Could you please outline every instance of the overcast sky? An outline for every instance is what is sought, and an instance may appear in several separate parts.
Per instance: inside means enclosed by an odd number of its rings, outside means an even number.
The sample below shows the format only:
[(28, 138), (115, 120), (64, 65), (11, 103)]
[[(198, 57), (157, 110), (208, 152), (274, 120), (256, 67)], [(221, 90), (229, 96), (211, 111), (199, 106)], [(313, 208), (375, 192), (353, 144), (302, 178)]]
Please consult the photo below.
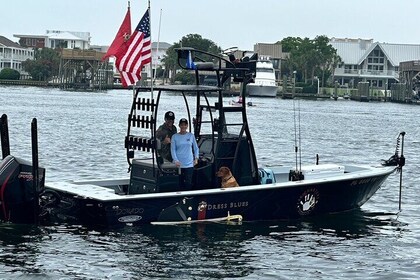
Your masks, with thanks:
[[(222, 48), (237, 47), (244, 50), (252, 50), (255, 43), (273, 43), (289, 36), (314, 38), (318, 35), (325, 35), (329, 37), (372, 39), (379, 42), (407, 44), (420, 44), (420, 25), (419, 21), (420, 1), (416, 0), (151, 0), (151, 9), (152, 41), (158, 41), (159, 21), (161, 17), (160, 42), (176, 43), (185, 35), (195, 33), (213, 41)], [(12, 34), (26, 34), (43, 35), (47, 29), (91, 32), (91, 44), (100, 45), (110, 45), (125, 15), (128, 1), (118, 0), (73, 0), (69, 1), (49, 0), (1, 0), (0, 34), (14, 41), (18, 40)], [(137, 25), (148, 5), (146, 0), (131, 0), (131, 19), (133, 28)]]

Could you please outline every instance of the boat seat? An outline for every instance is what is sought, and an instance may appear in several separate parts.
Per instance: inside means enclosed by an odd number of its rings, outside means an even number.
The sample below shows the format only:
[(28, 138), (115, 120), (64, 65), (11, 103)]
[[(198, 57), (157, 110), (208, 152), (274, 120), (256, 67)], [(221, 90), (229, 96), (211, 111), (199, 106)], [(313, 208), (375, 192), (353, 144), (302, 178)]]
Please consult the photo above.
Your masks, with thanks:
[(161, 165), (161, 168), (164, 170), (174, 170), (179, 168), (176, 165), (176, 164), (173, 163), (166, 160), (165, 159)]
[(161, 149), (161, 144), (162, 146), (160, 139), (156, 139), (156, 144), (157, 156), (158, 156), (157, 160), (163, 170), (168, 171), (174, 170), (179, 168), (175, 165), (175, 164), (163, 158), (160, 153)]
[(211, 62), (195, 62), (196, 69), (199, 70), (213, 70), (214, 68), (214, 64)]
[(213, 156), (212, 152), (213, 148), (213, 142), (211, 138), (201, 138), (198, 143), (198, 145), (200, 153), (200, 159), (208, 162), (212, 162), (213, 160)]

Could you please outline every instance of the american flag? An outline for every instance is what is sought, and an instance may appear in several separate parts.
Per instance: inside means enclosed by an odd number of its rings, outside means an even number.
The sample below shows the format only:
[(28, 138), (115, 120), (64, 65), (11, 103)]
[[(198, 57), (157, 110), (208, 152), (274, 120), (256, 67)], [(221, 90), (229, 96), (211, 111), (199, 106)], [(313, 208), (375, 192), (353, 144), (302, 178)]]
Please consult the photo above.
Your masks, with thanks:
[(123, 86), (126, 86), (134, 84), (141, 78), (141, 71), (143, 66), (151, 62), (151, 51), (150, 28), (150, 23), (149, 10), (147, 10), (125, 45), (116, 55), (116, 65), (121, 74), (122, 82)]

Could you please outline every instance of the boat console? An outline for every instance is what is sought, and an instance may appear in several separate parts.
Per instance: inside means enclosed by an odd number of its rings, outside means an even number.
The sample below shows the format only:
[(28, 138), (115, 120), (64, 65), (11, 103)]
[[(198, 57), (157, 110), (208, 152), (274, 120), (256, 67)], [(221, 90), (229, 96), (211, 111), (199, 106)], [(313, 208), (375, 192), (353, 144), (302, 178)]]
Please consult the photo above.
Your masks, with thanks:
[[(179, 190), (179, 170), (171, 163), (164, 161), (159, 154), (160, 142), (156, 135), (158, 117), (171, 108), (164, 108), (160, 101), (163, 94), (180, 95), (180, 100), (184, 100), (184, 115), (188, 116), (191, 132), (195, 135), (199, 148), (200, 155), (199, 164), (195, 167), (193, 181), (194, 189), (216, 188), (220, 186), (220, 180), (214, 175), (221, 166), (229, 167), (237, 179), (240, 185), (252, 185), (260, 182), (256, 158), (251, 136), (248, 125), (246, 111), (246, 102), (241, 106), (235, 106), (225, 105), (223, 94), (226, 82), (232, 80), (243, 83), (241, 95), (245, 101), (246, 84), (252, 82), (255, 75), (257, 57), (231, 61), (218, 55), (189, 48), (181, 48), (177, 50), (179, 67), (194, 73), (196, 82), (192, 85), (168, 85), (152, 87), (137, 87), (134, 96), (130, 113), (128, 119), (128, 128), (125, 143), (131, 174), (127, 193), (132, 194), (175, 191)], [(217, 81), (217, 86), (203, 85), (204, 79), (209, 73), (213, 73)], [(217, 101), (210, 101), (209, 96), (217, 96)], [(194, 102), (189, 102), (187, 96), (194, 96)]]

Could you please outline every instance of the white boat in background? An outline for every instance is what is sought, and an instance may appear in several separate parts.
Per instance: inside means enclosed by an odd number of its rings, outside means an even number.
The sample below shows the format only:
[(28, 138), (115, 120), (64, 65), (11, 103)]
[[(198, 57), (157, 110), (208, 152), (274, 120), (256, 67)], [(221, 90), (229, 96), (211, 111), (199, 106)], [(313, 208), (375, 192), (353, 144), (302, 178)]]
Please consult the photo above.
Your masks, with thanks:
[(275, 80), (275, 75), (273, 65), (270, 60), (258, 60), (256, 66), (256, 74), (254, 83), (250, 83), (247, 87), (249, 96), (266, 97), (276, 97), (277, 93), (277, 88)]

